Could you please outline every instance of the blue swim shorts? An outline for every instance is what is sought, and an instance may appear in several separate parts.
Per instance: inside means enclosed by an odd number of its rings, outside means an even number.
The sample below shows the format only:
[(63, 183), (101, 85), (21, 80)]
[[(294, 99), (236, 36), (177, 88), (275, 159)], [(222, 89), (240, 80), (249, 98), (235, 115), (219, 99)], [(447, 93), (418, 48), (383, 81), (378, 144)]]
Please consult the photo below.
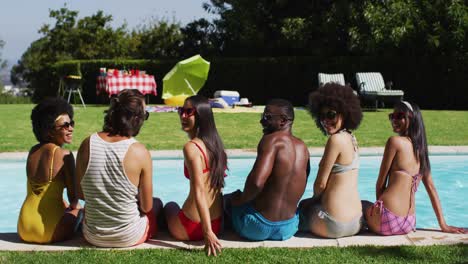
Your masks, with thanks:
[(298, 230), (299, 219), (298, 212), (292, 219), (274, 222), (265, 218), (249, 204), (245, 204), (237, 207), (233, 205), (232, 210), (232, 224), (235, 231), (241, 236), (250, 240), (258, 241), (267, 240), (285, 240), (291, 238)]

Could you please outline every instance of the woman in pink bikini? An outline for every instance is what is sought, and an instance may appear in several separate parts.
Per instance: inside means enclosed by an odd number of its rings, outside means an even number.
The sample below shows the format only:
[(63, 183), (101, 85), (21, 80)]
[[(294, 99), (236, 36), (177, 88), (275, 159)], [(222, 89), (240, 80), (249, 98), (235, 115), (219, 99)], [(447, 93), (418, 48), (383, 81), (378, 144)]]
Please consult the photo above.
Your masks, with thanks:
[(424, 184), (428, 193), (442, 232), (465, 233), (464, 229), (447, 225), (443, 216), (441, 205), (435, 188), (430, 169), (430, 165), (424, 124), (419, 106), (403, 101), (396, 104), (393, 113), (388, 115), (394, 132), (398, 134), (389, 138), (386, 145), (376, 185), (376, 193), (377, 201), (366, 209), (365, 215), (369, 229), (381, 235), (397, 235), (406, 234), (414, 230), (416, 225), (415, 208), (415, 193), (421, 179)]
[(222, 207), (222, 190), (224, 183), (225, 171), (227, 167), (227, 158), (222, 141), (217, 131), (211, 107), (207, 99), (197, 94), (186, 99), (183, 107), (178, 109), (182, 130), (188, 134), (190, 140), (183, 147), (184, 159), (184, 175), (190, 182), (190, 189), (189, 194), (181, 209), (175, 202), (169, 202), (164, 208), (169, 231), (177, 240), (205, 240), (205, 249), (208, 255), (215, 255), (221, 251), (221, 245), (217, 237), (221, 229), (223, 212)]

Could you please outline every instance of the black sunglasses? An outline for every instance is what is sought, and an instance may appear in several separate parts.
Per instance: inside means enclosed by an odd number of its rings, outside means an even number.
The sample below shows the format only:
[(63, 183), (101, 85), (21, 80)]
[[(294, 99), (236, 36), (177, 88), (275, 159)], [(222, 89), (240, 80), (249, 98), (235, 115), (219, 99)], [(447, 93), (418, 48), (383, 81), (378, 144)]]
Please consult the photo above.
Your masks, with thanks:
[(57, 128), (64, 129), (69, 129), (71, 125), (72, 128), (73, 126), (74, 128), (75, 124), (74, 120), (69, 121), (71, 122), (65, 122), (61, 125), (57, 126)]
[(262, 113), (261, 115), (261, 119), (265, 121), (269, 121), (270, 120), (275, 116), (279, 116), (286, 117), (282, 114), (274, 114), (266, 113)]
[(320, 120), (325, 120), (323, 119), (331, 120), (335, 119), (337, 115), (338, 115), (336, 111), (330, 110), (324, 113), (320, 113), (319, 116)]
[(189, 117), (195, 115), (196, 111), (196, 108), (190, 108), (178, 107), (177, 109), (179, 116), (181, 116), (185, 114), (186, 117)]

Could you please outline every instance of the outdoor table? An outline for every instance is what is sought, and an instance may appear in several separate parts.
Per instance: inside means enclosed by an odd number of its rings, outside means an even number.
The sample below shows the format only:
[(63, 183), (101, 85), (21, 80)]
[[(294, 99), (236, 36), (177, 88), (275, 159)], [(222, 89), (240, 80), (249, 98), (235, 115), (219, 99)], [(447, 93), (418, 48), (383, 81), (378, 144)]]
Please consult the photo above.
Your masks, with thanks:
[(138, 89), (143, 95), (150, 94), (157, 95), (156, 84), (155, 79), (153, 75), (117, 75), (119, 76), (111, 75), (104, 76), (98, 76), (96, 84), (96, 94), (98, 95), (103, 92), (107, 93), (109, 97), (116, 94), (125, 89)]

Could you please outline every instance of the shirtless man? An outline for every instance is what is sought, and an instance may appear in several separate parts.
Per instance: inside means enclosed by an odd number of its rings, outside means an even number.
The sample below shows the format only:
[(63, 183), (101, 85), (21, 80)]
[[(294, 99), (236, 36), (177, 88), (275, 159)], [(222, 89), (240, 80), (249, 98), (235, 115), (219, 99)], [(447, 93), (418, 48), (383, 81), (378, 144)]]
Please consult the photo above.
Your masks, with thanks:
[(295, 234), (298, 229), (299, 218), (297, 212), (297, 205), (304, 192), (310, 168), (309, 161), (309, 152), (303, 141), (293, 136), (291, 130), (294, 118), (294, 110), (290, 102), (280, 99), (274, 99), (267, 104), (260, 120), (264, 134), (257, 148), (258, 155), (253, 168), (247, 178), (243, 192), (238, 190), (226, 197), (227, 204), (232, 206), (231, 217), (233, 227), (239, 235), (251, 240), (286, 240)]

